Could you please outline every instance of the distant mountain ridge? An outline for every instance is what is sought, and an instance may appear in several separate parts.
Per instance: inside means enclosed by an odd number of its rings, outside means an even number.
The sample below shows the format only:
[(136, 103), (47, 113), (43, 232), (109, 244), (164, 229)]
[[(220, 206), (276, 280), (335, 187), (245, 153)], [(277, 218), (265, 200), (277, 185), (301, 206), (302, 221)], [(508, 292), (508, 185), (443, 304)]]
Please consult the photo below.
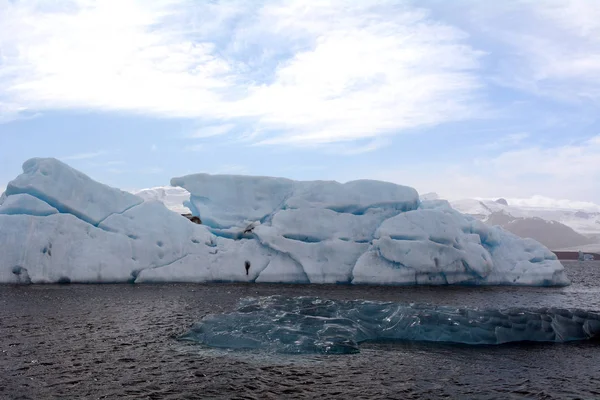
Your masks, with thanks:
[(515, 218), (502, 212), (496, 212), (491, 214), (485, 222), (491, 225), (499, 225), (511, 232), (521, 237), (529, 237), (534, 239), (551, 249), (560, 249), (592, 244), (592, 239), (583, 235), (578, 233), (568, 226), (556, 221), (548, 221), (537, 217)]
[[(534, 239), (553, 250), (563, 249), (592, 248), (600, 248), (600, 211), (594, 211), (595, 205), (588, 203), (573, 203), (585, 205), (588, 210), (557, 208), (547, 207), (517, 206), (502, 198), (497, 200), (462, 199), (450, 202), (452, 207), (463, 213), (474, 217), (492, 225), (498, 225), (521, 237), (529, 237)], [(566, 201), (561, 201), (543, 198), (549, 203), (565, 205)]]

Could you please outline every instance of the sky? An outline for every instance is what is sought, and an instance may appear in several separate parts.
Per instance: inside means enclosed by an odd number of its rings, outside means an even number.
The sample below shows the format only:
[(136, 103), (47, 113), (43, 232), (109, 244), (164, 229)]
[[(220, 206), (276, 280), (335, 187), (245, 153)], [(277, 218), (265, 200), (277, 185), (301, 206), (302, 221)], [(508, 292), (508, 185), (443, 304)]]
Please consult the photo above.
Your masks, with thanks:
[(103, 183), (129, 190), (169, 184), (170, 178), (197, 172), (281, 176), (296, 179), (380, 179), (415, 187), (420, 193), (435, 192), (448, 199), (472, 197), (551, 198), (600, 203), (600, 7), (597, 0), (481, 1), (460, 0), (378, 1), (333, 0), (313, 1), (58, 0), (54, 1), (0, 0), (0, 191), (21, 172), (22, 162), (33, 157), (56, 157)]

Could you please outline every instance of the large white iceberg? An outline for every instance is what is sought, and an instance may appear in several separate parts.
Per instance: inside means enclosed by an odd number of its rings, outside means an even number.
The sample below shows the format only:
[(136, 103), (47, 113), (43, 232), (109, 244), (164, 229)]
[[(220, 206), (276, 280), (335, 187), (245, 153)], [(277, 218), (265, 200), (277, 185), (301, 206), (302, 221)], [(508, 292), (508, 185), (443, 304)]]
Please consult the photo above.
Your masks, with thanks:
[(197, 225), (156, 201), (144, 201), (139, 197), (99, 183), (55, 159), (31, 159), (23, 164), (24, 173), (8, 184), (5, 194), (0, 198), (0, 282), (235, 282), (349, 283), (354, 284), (460, 284), (565, 285), (569, 283), (562, 266), (552, 252), (533, 240), (524, 240), (497, 227), (489, 227), (452, 209), (445, 200), (421, 201), (415, 189), (384, 182), (362, 180), (343, 184), (327, 181), (301, 182), (280, 178), (198, 174), (173, 179), (171, 183), (191, 192), (186, 205), (204, 224)]

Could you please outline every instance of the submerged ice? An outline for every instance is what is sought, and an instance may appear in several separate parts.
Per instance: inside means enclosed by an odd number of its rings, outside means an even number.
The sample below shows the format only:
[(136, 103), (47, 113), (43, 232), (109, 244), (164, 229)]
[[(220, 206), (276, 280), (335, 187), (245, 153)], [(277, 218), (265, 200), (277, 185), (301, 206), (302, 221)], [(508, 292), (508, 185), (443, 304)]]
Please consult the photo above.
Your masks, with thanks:
[(546, 342), (565, 342), (591, 339), (600, 337), (600, 314), (593, 312), (552, 308), (496, 310), (423, 305), (406, 305), (390, 302), (325, 300), (313, 297), (295, 297), (272, 296), (268, 297), (243, 299), (233, 313), (209, 315), (193, 326), (181, 339), (198, 342), (211, 347), (233, 349), (258, 349), (286, 353), (313, 353), (346, 354), (359, 352), (359, 343), (372, 341), (423, 341), (456, 343), (474, 345), (492, 345), (523, 341)]
[(202, 220), (202, 225), (195, 224), (156, 201), (148, 200), (99, 183), (56, 159), (35, 159), (23, 163), (23, 173), (9, 183), (0, 200), (0, 282), (211, 282), (220, 281), (415, 285), (419, 284), (440, 285), (456, 284), (565, 285), (569, 283), (562, 265), (548, 249), (533, 240), (522, 239), (497, 227), (490, 227), (451, 208), (447, 202), (438, 200), (421, 201), (413, 188), (385, 182), (361, 180), (343, 184), (331, 181), (300, 182), (281, 178), (196, 174), (173, 179), (171, 183), (190, 192), (186, 206)]

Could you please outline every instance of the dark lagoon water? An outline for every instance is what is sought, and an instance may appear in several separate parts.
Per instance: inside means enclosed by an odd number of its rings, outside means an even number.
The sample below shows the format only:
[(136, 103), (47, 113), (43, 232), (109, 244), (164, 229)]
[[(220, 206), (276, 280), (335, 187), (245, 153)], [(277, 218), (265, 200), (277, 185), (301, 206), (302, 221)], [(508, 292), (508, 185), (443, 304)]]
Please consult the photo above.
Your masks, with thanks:
[(600, 340), (562, 344), (531, 343), (479, 346), (418, 342), (364, 343), (357, 354), (333, 355), (306, 354), (302, 355), (278, 354), (261, 351), (236, 351), (215, 349), (176, 339), (207, 314), (232, 312), (242, 298), (274, 295), (309, 296), (338, 300), (371, 300), (481, 308), (544, 307), (577, 308), (600, 312), (600, 262), (564, 262), (573, 285), (565, 288), (462, 287), (371, 287), (233, 284), (181, 285), (88, 285), (0, 286), (0, 399), (111, 399), (124, 398), (157, 399), (236, 398), (245, 399), (313, 398), (368, 399), (454, 398), (509, 399), (600, 399)]

